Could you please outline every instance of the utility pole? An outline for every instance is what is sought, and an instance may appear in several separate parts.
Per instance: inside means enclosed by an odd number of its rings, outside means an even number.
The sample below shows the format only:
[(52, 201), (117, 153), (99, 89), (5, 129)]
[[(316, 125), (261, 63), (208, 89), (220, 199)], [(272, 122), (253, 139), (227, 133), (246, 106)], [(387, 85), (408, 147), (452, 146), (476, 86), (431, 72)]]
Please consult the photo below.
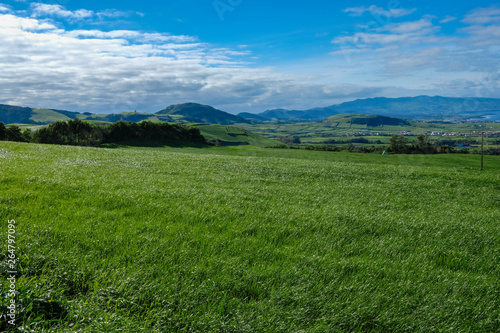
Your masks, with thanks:
[(482, 131), (481, 138), (481, 170), (483, 170), (483, 164), (484, 148), (484, 131)]

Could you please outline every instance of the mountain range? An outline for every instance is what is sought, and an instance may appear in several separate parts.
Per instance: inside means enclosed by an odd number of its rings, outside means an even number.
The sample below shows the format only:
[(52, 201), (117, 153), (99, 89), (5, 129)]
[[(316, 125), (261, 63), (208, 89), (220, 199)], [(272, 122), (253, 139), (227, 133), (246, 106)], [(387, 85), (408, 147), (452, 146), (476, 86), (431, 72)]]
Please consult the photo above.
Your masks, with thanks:
[(392, 98), (380, 97), (376, 98), (362, 99), (326, 107), (303, 110), (294, 110), (278, 109), (268, 110), (258, 114), (240, 113), (239, 116), (255, 121), (318, 121), (337, 114), (360, 114), (379, 115), (414, 120), (466, 120), (470, 118), (485, 116), (493, 114), (496, 116), (500, 115), (500, 99), (484, 98), (455, 98), (436, 96), (418, 96), (416, 97)]
[(335, 115), (344, 114), (353, 114), (376, 115), (413, 120), (452, 120), (457, 121), (471, 119), (483, 119), (500, 120), (500, 99), (482, 98), (455, 98), (436, 96), (417, 96), (419, 97), (387, 98), (382, 97), (356, 100), (326, 107), (303, 110), (297, 110), (275, 109), (256, 114), (248, 113), (241, 113), (236, 115), (205, 105), (194, 103), (188, 103), (172, 105), (155, 113), (131, 112), (125, 112), (114, 114), (94, 114), (87, 112), (83, 113), (63, 110), (23, 107), (0, 104), (0, 122), (7, 124), (49, 124), (59, 120), (67, 120), (77, 118), (90, 121), (109, 122), (115, 122), (121, 120), (135, 122), (144, 120), (189, 123), (207, 123), (225, 125), (266, 122), (319, 121)]

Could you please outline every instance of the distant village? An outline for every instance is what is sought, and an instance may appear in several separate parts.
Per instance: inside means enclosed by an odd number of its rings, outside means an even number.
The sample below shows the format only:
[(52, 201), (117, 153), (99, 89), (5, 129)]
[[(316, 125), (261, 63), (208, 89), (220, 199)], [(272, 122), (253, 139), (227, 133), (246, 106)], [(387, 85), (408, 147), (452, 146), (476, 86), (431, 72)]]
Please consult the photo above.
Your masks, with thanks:
[[(481, 131), (473, 131), (469, 133), (453, 132), (452, 133), (440, 132), (428, 131), (423, 135), (430, 136), (453, 137), (476, 137), (481, 135)], [(369, 130), (365, 130), (355, 133), (350, 133), (336, 134), (332, 136), (342, 137), (365, 136), (393, 136), (394, 134), (376, 132), (372, 132)], [(500, 137), (500, 131), (483, 131), (484, 135), (488, 137), (492, 138)], [(406, 136), (417, 136), (421, 134), (415, 134), (410, 131), (401, 131), (396, 134)]]

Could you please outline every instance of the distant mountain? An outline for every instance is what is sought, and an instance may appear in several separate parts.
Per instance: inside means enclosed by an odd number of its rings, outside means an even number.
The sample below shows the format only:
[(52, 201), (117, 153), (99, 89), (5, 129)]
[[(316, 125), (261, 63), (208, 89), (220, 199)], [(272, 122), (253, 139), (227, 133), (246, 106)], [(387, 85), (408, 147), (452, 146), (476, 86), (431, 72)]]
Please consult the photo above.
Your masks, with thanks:
[(332, 115), (331, 111), (329, 110), (314, 109), (302, 111), (298, 110), (274, 109), (271, 109), (259, 114), (258, 115), (268, 120), (273, 120), (271, 119), (288, 121), (289, 120), (302, 120), (307, 121), (320, 120)]
[(256, 114), (245, 112), (238, 114), (238, 116), (248, 120), (257, 121), (265, 121), (269, 119), (267, 117)]
[(0, 104), (0, 122), (7, 124), (17, 123), (22, 124), (49, 124), (59, 120), (65, 120), (77, 118), (104, 122), (115, 122), (121, 120), (133, 122), (139, 122), (144, 120), (174, 122), (205, 123), (224, 125), (231, 125), (239, 123), (246, 123), (270, 121), (288, 122), (293, 121), (319, 121), (334, 115), (343, 114), (356, 114), (375, 115), (413, 120), (441, 121), (446, 120), (453, 120), (457, 121), (471, 119), (500, 120), (500, 99), (480, 98), (454, 98), (435, 96), (417, 96), (419, 97), (387, 98), (382, 97), (357, 100), (327, 107), (304, 110), (292, 110), (280, 109), (268, 110), (259, 114), (243, 113), (236, 115), (228, 113), (206, 105), (191, 103), (172, 105), (155, 113), (125, 112), (114, 114), (93, 114), (88, 112), (82, 113), (70, 111), (51, 109), (41, 109)]
[(340, 114), (367, 114), (401, 118), (413, 120), (465, 120), (469, 118), (481, 117), (493, 113), (500, 113), (500, 99), (482, 98), (453, 98), (437, 96), (419, 96), (417, 97), (393, 98), (386, 98), (382, 97), (376, 98), (362, 99), (321, 108), (315, 108), (301, 111), (280, 109), (270, 110), (257, 114), (257, 117), (263, 118), (268, 121), (308, 121), (321, 120), (330, 116)]
[(215, 124), (228, 125), (238, 123), (248, 123), (248, 120), (239, 116), (228, 113), (214, 108), (210, 106), (194, 103), (186, 103), (184, 104), (172, 105), (160, 111), (155, 113), (161, 120), (161, 116), (168, 116), (169, 120), (167, 121), (179, 121), (207, 123)]

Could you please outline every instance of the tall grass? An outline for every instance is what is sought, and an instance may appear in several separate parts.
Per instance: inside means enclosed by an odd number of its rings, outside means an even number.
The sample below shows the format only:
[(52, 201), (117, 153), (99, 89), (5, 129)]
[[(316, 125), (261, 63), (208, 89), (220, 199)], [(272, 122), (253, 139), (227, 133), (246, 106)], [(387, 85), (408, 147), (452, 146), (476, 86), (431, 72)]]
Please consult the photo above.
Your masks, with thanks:
[[(375, 156), (284, 150), (234, 149), (173, 149), (151, 148), (106, 149), (53, 146), (3, 142), (0, 154), (0, 221), (17, 220), (19, 254), (18, 300), (22, 305), (18, 326), (26, 331), (111, 332), (119, 329), (130, 332), (357, 332), (491, 332), (500, 331), (500, 177), (498, 173), (500, 159), (491, 157), (490, 164), (496, 167), (481, 173), (472, 168), (475, 156), (409, 156)], [(0, 244), (6, 244), (6, 227), (0, 233)], [(0, 297), (4, 308), (8, 298)]]

